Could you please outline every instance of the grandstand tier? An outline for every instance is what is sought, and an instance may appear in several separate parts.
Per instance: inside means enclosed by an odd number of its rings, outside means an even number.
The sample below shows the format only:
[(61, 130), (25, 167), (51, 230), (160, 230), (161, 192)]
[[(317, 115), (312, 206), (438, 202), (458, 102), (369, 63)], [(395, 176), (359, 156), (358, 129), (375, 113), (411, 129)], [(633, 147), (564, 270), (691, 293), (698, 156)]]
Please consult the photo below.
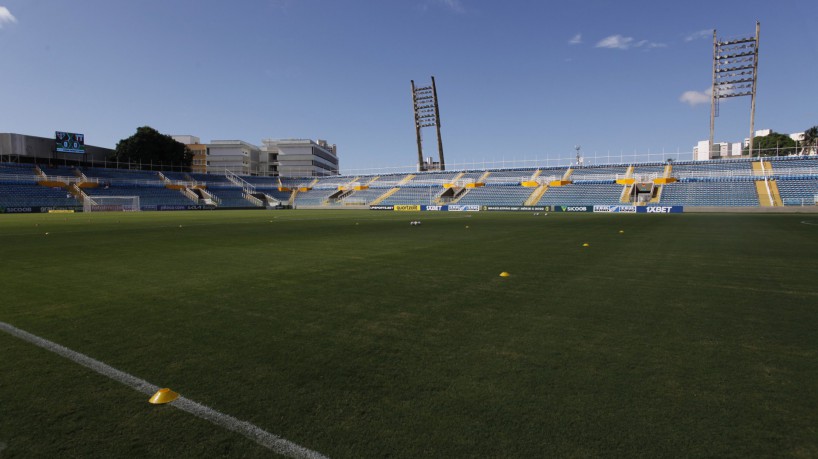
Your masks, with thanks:
[(390, 205), (429, 205), (452, 204), (497, 206), (528, 205), (616, 205), (635, 201), (632, 182), (656, 184), (647, 197), (648, 205), (701, 207), (814, 206), (818, 195), (818, 158), (817, 156), (608, 165), (598, 166), (499, 169), (370, 175), (289, 178), (267, 177), (227, 177), (223, 175), (176, 172), (163, 172), (85, 167), (0, 163), (0, 208), (35, 206), (48, 207), (81, 207), (82, 192), (105, 196), (139, 196), (142, 207), (146, 209), (204, 203), (224, 208), (257, 208), (281, 202), (307, 207), (332, 208), (343, 206)]

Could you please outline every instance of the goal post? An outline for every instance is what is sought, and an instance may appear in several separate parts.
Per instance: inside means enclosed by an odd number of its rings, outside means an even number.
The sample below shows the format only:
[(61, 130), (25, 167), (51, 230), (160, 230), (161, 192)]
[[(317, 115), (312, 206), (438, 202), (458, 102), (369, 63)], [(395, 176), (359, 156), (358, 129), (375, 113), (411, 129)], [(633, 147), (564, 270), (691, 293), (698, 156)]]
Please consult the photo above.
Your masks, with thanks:
[(89, 196), (84, 197), (83, 206), (83, 212), (127, 211), (140, 211), (140, 200), (139, 196)]

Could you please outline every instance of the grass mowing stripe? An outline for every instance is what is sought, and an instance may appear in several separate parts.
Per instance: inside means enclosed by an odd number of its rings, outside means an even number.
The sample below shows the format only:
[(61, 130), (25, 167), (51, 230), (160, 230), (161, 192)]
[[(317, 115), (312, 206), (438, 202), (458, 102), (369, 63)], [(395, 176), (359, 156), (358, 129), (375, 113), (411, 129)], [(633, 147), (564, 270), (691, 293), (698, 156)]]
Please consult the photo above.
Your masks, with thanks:
[[(194, 415), (226, 429), (239, 433), (278, 454), (296, 458), (320, 459), (327, 457), (319, 453), (308, 449), (266, 431), (248, 422), (242, 421), (181, 396), (169, 404), (176, 408)], [(109, 378), (147, 395), (151, 395), (161, 388), (158, 386), (119, 370), (97, 360), (48, 340), (19, 329), (7, 323), (0, 321), (0, 329), (11, 335), (42, 348), (57, 354)]]

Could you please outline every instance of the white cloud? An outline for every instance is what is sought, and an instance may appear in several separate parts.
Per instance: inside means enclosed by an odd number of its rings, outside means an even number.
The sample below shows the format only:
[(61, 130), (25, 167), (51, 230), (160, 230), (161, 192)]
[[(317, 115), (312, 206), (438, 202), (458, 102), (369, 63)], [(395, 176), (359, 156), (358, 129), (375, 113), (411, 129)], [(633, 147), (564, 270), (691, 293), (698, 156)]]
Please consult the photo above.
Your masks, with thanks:
[(625, 50), (631, 47), (634, 40), (634, 38), (630, 37), (626, 37), (617, 34), (605, 38), (601, 40), (597, 43), (595, 47), (599, 48), (618, 49)]
[(710, 103), (711, 99), (712, 92), (712, 88), (708, 88), (707, 90), (703, 91), (686, 91), (681, 95), (679, 99), (681, 102), (689, 104), (691, 107), (703, 104)]
[(570, 39), (568, 43), (572, 45), (580, 44), (583, 43), (582, 38), (582, 34), (578, 33)]
[(641, 40), (637, 41), (632, 37), (626, 37), (618, 34), (616, 35), (609, 36), (599, 41), (594, 47), (601, 48), (627, 50), (631, 48), (642, 48), (646, 50), (667, 47), (667, 45), (663, 43), (652, 42), (648, 40)]
[(435, 2), (457, 13), (465, 13), (466, 9), (465, 8), (460, 0), (435, 0)]
[(16, 23), (17, 20), (6, 7), (0, 6), (0, 28), (2, 28), (4, 24)]
[(685, 37), (684, 41), (687, 42), (710, 37), (712, 36), (713, 30), (709, 29), (704, 29), (696, 32), (692, 33)]

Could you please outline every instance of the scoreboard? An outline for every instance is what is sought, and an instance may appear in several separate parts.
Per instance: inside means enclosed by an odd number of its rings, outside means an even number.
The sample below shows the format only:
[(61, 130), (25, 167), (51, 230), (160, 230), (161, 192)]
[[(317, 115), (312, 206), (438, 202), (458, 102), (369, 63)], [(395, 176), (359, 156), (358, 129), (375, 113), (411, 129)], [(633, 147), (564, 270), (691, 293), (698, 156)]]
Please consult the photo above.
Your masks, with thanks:
[(57, 152), (68, 153), (74, 153), (83, 154), (85, 153), (84, 134), (55, 131), (55, 143)]

